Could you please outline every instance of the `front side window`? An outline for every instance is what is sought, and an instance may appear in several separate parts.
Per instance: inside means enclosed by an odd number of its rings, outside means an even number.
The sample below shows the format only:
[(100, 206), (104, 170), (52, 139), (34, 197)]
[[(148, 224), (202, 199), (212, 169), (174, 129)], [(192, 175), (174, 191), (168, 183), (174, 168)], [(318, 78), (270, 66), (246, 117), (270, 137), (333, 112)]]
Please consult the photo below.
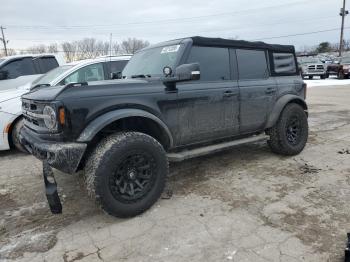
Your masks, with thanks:
[(193, 46), (191, 50), (188, 58), (187, 63), (200, 63), (200, 73), (201, 71), (200, 81), (215, 81), (230, 80), (230, 73), (229, 52), (227, 48), (205, 47)]
[(163, 68), (166, 66), (173, 68), (173, 69), (182, 53), (183, 45), (180, 44), (176, 45), (158, 47), (142, 50), (134, 55), (133, 56), (124, 69), (122, 75), (127, 78), (144, 77), (159, 77), (163, 75)]
[(21, 59), (18, 59), (10, 62), (1, 68), (0, 71), (4, 71), (7, 76), (7, 79), (12, 79), (25, 75), (32, 75), (36, 74), (32, 60), (32, 58), (25, 58)]
[(292, 53), (273, 53), (273, 60), (274, 68), (274, 72), (278, 74), (295, 74), (297, 70), (295, 60), (294, 54)]
[(64, 66), (57, 67), (43, 75), (34, 81), (33, 80), (32, 86), (40, 85), (44, 85), (49, 84), (53, 81), (58, 77), (73, 67), (73, 65), (62, 65)]
[(257, 50), (253, 50), (237, 49), (236, 51), (239, 75), (239, 79), (241, 80), (250, 79), (264, 79), (268, 77), (269, 73), (266, 57), (265, 51)]
[(98, 81), (104, 80), (104, 72), (102, 63), (97, 63), (99, 64), (95, 64), (89, 65), (79, 69), (64, 79), (62, 84), (75, 83)]

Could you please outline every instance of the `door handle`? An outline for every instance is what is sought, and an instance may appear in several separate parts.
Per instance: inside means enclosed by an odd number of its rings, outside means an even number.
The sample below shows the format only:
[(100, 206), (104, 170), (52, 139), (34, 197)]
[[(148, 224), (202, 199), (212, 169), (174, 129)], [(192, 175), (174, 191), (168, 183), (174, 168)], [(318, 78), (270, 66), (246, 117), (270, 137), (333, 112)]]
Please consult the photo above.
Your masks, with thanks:
[(224, 97), (230, 97), (235, 96), (238, 94), (232, 91), (225, 91), (224, 93)]
[(265, 92), (267, 94), (272, 94), (276, 92), (276, 88), (272, 87), (268, 87)]

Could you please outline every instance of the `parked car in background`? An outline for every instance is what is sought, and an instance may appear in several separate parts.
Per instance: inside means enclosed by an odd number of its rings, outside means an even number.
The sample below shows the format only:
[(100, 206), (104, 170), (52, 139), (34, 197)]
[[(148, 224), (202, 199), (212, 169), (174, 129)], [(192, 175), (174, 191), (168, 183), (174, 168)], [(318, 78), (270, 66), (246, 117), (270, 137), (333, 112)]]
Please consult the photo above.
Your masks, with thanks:
[(29, 91), (34, 88), (42, 88), (46, 86), (54, 86), (63, 85), (74, 82), (90, 82), (102, 80), (114, 79), (121, 76), (121, 72), (131, 57), (130, 55), (123, 55), (125, 56), (105, 57), (100, 57), (95, 59), (83, 60), (74, 62), (57, 67), (33, 81), (33, 82), (10, 90), (0, 91), (0, 150), (7, 150), (13, 147), (25, 152), (18, 139), (20, 130), (23, 125), (23, 121), (21, 109), (21, 95)]
[(309, 58), (305, 57), (307, 58), (299, 58), (299, 62), (301, 66), (301, 70), (302, 76), (303, 78), (307, 77), (312, 80), (314, 76), (318, 76), (322, 79), (325, 79), (329, 77), (328, 73), (327, 72), (327, 67), (322, 61), (317, 58)]
[(340, 79), (348, 79), (350, 74), (350, 57), (343, 57), (341, 58), (335, 59), (335, 61), (331, 64), (328, 65), (327, 69), (327, 73), (330, 75), (335, 75)]
[(34, 80), (42, 74), (44, 74), (53, 69), (65, 63), (63, 57), (59, 55), (53, 54), (35, 54), (31, 55), (27, 54), (25, 55), (21, 55), (9, 56), (0, 58), (0, 90), (4, 90), (18, 87)]

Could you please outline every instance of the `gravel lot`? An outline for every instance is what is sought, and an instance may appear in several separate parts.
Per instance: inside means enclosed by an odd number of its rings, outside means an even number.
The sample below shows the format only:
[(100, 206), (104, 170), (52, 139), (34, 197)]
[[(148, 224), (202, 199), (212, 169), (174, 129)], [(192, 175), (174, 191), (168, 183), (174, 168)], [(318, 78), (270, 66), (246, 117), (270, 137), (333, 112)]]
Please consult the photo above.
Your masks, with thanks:
[(220, 261), (318, 261), (342, 261), (346, 237), (346, 232), (350, 230), (350, 86), (313, 87), (308, 90), (308, 101), (310, 108), (310, 136), (306, 149), (297, 157), (282, 157), (271, 153), (265, 143), (251, 144), (210, 156), (171, 165), (171, 176), (169, 184), (174, 193), (171, 199), (161, 199), (150, 211), (132, 219), (117, 219), (102, 213), (86, 195), (81, 177), (56, 173), (64, 210), (63, 215), (51, 215), (46, 202), (41, 174), (41, 163), (31, 156), (13, 152), (0, 152), (0, 261), (35, 261)]

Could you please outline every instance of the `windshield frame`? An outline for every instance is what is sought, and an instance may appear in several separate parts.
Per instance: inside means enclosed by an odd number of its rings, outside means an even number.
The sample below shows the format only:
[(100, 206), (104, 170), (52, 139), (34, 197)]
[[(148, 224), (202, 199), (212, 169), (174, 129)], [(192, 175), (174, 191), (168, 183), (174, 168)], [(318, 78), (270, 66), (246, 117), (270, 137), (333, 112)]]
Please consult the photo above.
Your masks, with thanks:
[(133, 66), (133, 64), (132, 60), (138, 59), (138, 54), (143, 54), (141, 53), (152, 51), (150, 50), (158, 49), (162, 50), (163, 48), (172, 46), (179, 45), (179, 48), (177, 52), (178, 53), (176, 58), (172, 66), (171, 67), (173, 71), (173, 73), (175, 72), (175, 68), (180, 64), (188, 46), (186, 43), (179, 41), (175, 42), (166, 42), (159, 45), (152, 46), (141, 50), (135, 53), (123, 70), (122, 73), (122, 78), (126, 79), (126, 78), (130, 79), (134, 74), (135, 78), (148, 78), (146, 77), (153, 78), (159, 78), (163, 77), (163, 73), (162, 72), (163, 68), (160, 69), (160, 73), (158, 74), (148, 74), (148, 72), (145, 72), (125, 75), (125, 71), (129, 66)]

